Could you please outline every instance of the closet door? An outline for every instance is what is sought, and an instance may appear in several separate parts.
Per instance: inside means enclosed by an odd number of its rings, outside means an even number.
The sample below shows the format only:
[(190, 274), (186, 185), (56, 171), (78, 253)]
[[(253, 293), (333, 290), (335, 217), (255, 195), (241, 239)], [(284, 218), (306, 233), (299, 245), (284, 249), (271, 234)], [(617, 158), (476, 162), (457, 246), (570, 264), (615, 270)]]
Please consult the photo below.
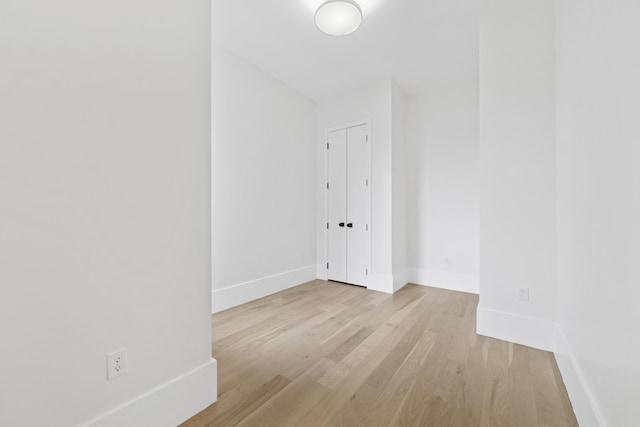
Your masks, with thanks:
[(353, 284), (366, 286), (371, 260), (371, 145), (368, 135), (368, 125), (364, 124), (328, 133), (328, 144), (327, 223), (328, 279)]
[(371, 152), (367, 125), (361, 125), (347, 129), (346, 195), (347, 215), (347, 248), (346, 252), (347, 268), (347, 283), (366, 285), (368, 272), (370, 271), (371, 245), (370, 219), (371, 215), (370, 179), (371, 173)]
[(347, 130), (343, 129), (328, 134), (328, 155), (327, 212), (328, 216), (327, 221), (328, 231), (327, 235), (328, 255), (328, 279), (347, 283), (347, 229), (346, 225), (347, 211)]

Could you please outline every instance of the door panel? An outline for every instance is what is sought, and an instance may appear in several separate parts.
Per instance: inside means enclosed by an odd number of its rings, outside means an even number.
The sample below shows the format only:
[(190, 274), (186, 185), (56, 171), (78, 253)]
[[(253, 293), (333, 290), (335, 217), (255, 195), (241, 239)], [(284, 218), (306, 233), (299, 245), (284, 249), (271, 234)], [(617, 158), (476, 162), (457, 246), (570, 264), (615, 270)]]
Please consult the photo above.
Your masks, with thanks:
[(328, 216), (327, 220), (329, 225), (328, 232), (328, 279), (347, 283), (347, 228), (345, 224), (347, 219), (347, 190), (346, 186), (347, 176), (347, 160), (346, 156), (347, 144), (347, 130), (343, 129), (328, 134), (329, 149), (328, 154), (328, 180), (329, 186), (327, 190)]
[(370, 269), (371, 249), (370, 227), (371, 205), (370, 189), (371, 163), (371, 152), (367, 134), (367, 124), (347, 129), (347, 186), (346, 194), (347, 206), (347, 224), (352, 224), (347, 229), (347, 283), (367, 285), (367, 273)]

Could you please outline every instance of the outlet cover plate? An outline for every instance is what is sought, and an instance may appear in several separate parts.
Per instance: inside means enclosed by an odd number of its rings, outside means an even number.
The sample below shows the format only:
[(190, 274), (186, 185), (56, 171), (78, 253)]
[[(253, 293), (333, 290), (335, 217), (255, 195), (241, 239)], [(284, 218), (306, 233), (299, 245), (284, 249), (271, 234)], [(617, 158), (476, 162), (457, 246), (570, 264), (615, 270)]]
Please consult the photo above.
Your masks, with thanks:
[(112, 380), (121, 376), (127, 373), (127, 353), (126, 348), (123, 348), (107, 354), (107, 379)]

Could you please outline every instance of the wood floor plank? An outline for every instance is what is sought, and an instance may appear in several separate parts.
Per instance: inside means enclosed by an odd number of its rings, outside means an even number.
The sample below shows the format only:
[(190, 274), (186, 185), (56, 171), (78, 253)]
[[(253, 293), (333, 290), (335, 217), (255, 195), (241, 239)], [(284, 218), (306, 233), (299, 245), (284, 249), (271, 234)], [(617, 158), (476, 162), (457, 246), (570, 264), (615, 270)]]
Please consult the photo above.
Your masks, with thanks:
[(422, 426), (578, 426), (553, 354), (475, 334), (477, 295), (409, 284), (393, 295), (337, 283), (316, 280), (211, 316), (213, 356), (218, 360), (218, 401), (184, 423), (181, 427), (248, 426), (368, 426)]
[(533, 379), (531, 374), (524, 373), (517, 371), (510, 371), (508, 385), (509, 390), (508, 397), (508, 403), (509, 425), (527, 427), (535, 427), (539, 425), (533, 383)]
[(248, 403), (241, 405), (237, 405), (230, 410), (224, 411), (217, 416), (214, 422), (207, 423), (205, 427), (210, 427), (227, 425), (231, 426), (236, 425), (259, 408), (292, 382), (279, 375), (259, 387), (242, 399)]
[(355, 333), (341, 344), (332, 352), (326, 357), (335, 362), (339, 362), (356, 347), (365, 339), (375, 331), (369, 327), (362, 327)]
[[(430, 331), (425, 330), (415, 344), (411, 352), (407, 357), (404, 362), (394, 374), (387, 384), (382, 390), (376, 389), (376, 397), (372, 404), (372, 408), (368, 414), (360, 414), (360, 418), (364, 416), (368, 424), (373, 426), (377, 425), (382, 426), (394, 425), (394, 420), (403, 403), (406, 399), (419, 373), (436, 341), (436, 335)], [(369, 385), (365, 383), (365, 386), (370, 387)]]
[(553, 367), (555, 361), (550, 353), (545, 352), (538, 350), (533, 350), (529, 355), (532, 367), (538, 374), (533, 377), (533, 384), (538, 418), (541, 424), (550, 426), (557, 425), (572, 425), (573, 419), (565, 412), (566, 405), (558, 405), (562, 400), (564, 393), (559, 390), (557, 384)]
[(293, 424), (297, 418), (301, 418), (317, 401), (324, 394), (324, 390), (316, 387), (316, 381), (328, 369), (334, 365), (334, 362), (323, 358), (301, 375), (281, 390), (268, 401), (253, 412), (238, 424), (238, 426), (272, 426), (277, 425), (282, 419), (286, 417), (289, 424)]
[(488, 356), (489, 341), (485, 337), (479, 336), (470, 343), (470, 347), (467, 354), (466, 367), (463, 376), (463, 383), (455, 406), (453, 410), (454, 414), (451, 421), (451, 425), (460, 426), (478, 426), (481, 418), (484, 389), (484, 378)]
[(558, 366), (555, 357), (552, 357), (550, 361), (554, 374), (553, 376), (555, 381), (556, 388), (559, 394), (559, 401), (561, 402), (563, 410), (564, 418), (568, 426), (574, 427), (578, 427), (577, 421), (575, 418), (573, 408), (572, 406)]
[(508, 343), (490, 338), (489, 356), (485, 375), (482, 410), (480, 424), (483, 427), (492, 427), (509, 426), (508, 383)]
[(426, 408), (421, 417), (419, 423), (422, 426), (445, 426), (450, 425), (450, 421), (454, 414), (453, 410), (456, 406), (458, 399), (458, 393), (461, 388), (463, 380), (464, 366), (454, 361), (447, 359), (438, 373), (437, 377), (432, 381), (430, 397), (425, 402)]

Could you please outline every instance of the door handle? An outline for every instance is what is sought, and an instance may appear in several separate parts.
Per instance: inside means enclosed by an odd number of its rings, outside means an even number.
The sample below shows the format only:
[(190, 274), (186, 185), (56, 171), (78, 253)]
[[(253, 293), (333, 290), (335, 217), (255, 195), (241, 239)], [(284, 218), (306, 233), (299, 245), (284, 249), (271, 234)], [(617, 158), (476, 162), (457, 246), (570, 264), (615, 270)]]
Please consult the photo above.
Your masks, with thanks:
[(339, 227), (344, 227), (345, 225), (344, 221), (343, 223), (342, 221), (340, 224), (339, 222)]
[(353, 224), (352, 223), (348, 223), (347, 226), (347, 227), (352, 228), (353, 226)]

